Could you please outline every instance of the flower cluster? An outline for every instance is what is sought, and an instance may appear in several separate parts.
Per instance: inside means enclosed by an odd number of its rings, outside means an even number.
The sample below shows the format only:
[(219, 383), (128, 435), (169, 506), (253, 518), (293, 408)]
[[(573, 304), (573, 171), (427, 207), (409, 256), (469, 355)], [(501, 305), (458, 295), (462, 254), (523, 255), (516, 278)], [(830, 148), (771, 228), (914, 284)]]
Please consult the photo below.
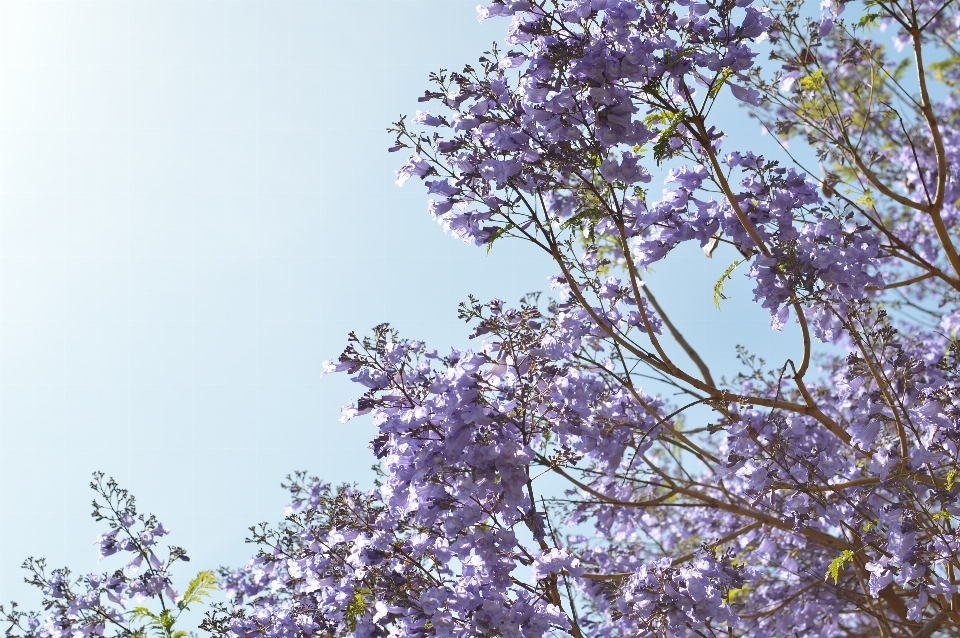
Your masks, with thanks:
[[(311, 633), (298, 619), (333, 633), (350, 631), (359, 636), (415, 635), (429, 627), (448, 635), (543, 635), (553, 628), (569, 628), (556, 580), (581, 575), (578, 559), (547, 541), (555, 534), (547, 512), (534, 498), (532, 468), (552, 453), (557, 463), (578, 457), (609, 477), (630, 463), (637, 450), (647, 449), (662, 425), (651, 410), (660, 404), (654, 399), (616, 387), (600, 368), (591, 372), (549, 352), (557, 349), (557, 331), (571, 331), (570, 319), (561, 305), (542, 312), (530, 300), (516, 310), (499, 303), (464, 305), (463, 314), (476, 322), (475, 334), (489, 337), (479, 351), (453, 351), (443, 359), (417, 342), (401, 341), (384, 325), (370, 339), (355, 340), (329, 371), (348, 371), (369, 391), (345, 411), (345, 419), (371, 410), (379, 433), (370, 446), (383, 466), (384, 480), (369, 494), (349, 488), (335, 490), (317, 480), (292, 482), (295, 514), (284, 530), (263, 530), (258, 537), (265, 550), (242, 570), (223, 574), (236, 604), (234, 613), (212, 618), (208, 626), (229, 635), (296, 636)], [(529, 582), (519, 587), (517, 569), (529, 569)]]
[[(44, 613), (21, 612), (13, 602), (9, 611), (0, 610), (10, 625), (6, 635), (27, 638), (88, 638), (92, 636), (122, 637), (145, 634), (150, 629), (163, 638), (178, 638), (186, 632), (173, 630), (179, 614), (191, 605), (201, 603), (215, 587), (216, 581), (212, 572), (201, 572), (191, 581), (182, 595), (173, 590), (170, 568), (173, 564), (190, 560), (183, 548), (170, 547), (166, 559), (159, 558), (156, 552), (158, 540), (169, 533), (154, 516), (138, 515), (134, 497), (112, 479), (104, 480), (104, 474), (97, 472), (90, 486), (103, 501), (94, 500), (92, 517), (109, 524), (109, 530), (97, 537), (100, 559), (126, 553), (130, 559), (125, 566), (112, 572), (94, 573), (73, 579), (68, 568), (59, 568), (47, 572), (45, 559), (27, 559), (22, 568), (28, 571), (27, 583), (42, 590)], [(159, 609), (151, 609), (151, 604), (159, 605)]]
[(439, 102), (450, 114), (418, 112), (412, 123), (435, 130), (434, 135), (410, 133), (404, 120), (396, 124), (397, 144), (391, 151), (413, 146), (415, 153), (397, 173), (398, 185), (415, 175), (425, 180), (430, 193), (443, 197), (429, 202), (430, 213), (451, 233), (471, 243), (486, 244), (515, 226), (523, 227), (533, 209), (549, 203), (540, 198), (582, 188), (596, 173), (608, 182), (630, 187), (651, 181), (651, 174), (641, 163), (643, 147), (652, 141), (657, 158), (669, 156), (686, 146), (702, 154), (719, 144), (721, 132), (696, 129), (683, 106), (695, 99), (697, 83), (706, 87), (709, 101), (727, 81), (738, 98), (754, 103), (756, 92), (730, 81), (752, 67), (755, 55), (749, 42), (763, 38), (772, 21), (764, 11), (744, 2), (678, 3), (687, 8), (687, 15), (677, 15), (676, 5), (662, 2), (643, 7), (625, 0), (565, 2), (552, 11), (538, 2), (499, 2), (481, 11), (481, 17), (514, 16), (506, 43), (516, 48), (502, 54), (496, 49), (481, 58), (482, 69), (466, 68), (463, 73), (434, 75), (438, 90), (427, 92), (422, 100)]

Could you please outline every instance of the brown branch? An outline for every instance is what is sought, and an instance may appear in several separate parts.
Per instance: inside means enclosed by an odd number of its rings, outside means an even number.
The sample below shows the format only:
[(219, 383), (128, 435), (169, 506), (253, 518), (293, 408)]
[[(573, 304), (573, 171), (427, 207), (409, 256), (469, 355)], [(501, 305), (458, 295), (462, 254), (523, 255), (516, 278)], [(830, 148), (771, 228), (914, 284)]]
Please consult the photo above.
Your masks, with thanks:
[[(716, 547), (726, 543), (761, 526), (761, 522), (753, 522), (715, 541), (707, 544), (711, 547)], [(603, 574), (589, 573), (583, 574), (582, 577), (589, 580), (603, 581), (612, 580), (623, 580), (633, 575), (633, 572), (620, 572), (618, 573)], [(675, 567), (696, 557), (698, 551), (690, 552), (672, 560), (671, 565)]]
[(941, 214), (944, 201), (948, 168), (946, 154), (938, 122), (934, 113), (927, 86), (922, 54), (921, 33), (920, 28), (913, 28), (910, 32), (912, 38), (918, 76), (918, 82), (921, 95), (921, 111), (930, 131), (934, 144), (938, 172), (936, 194), (928, 212), (934, 225), (938, 237), (955, 272), (960, 276), (960, 257), (951, 239)]
[[(544, 230), (554, 260), (558, 265), (574, 296), (598, 327), (608, 336), (641, 360), (660, 371), (684, 382), (710, 395), (714, 400), (735, 402), (785, 410), (812, 417), (823, 425), (833, 434), (846, 444), (850, 446), (851, 436), (814, 404), (804, 405), (776, 399), (767, 399), (760, 397), (751, 397), (727, 392), (704, 382), (676, 368), (671, 369), (666, 364), (640, 349), (622, 337), (605, 321), (601, 319), (583, 295), (561, 255), (555, 238), (551, 238)], [(676, 436), (676, 430), (666, 425)]]
[(687, 341), (677, 329), (663, 310), (650, 289), (648, 283), (644, 282), (643, 290), (645, 295), (673, 337), (698, 368), (705, 382), (712, 386), (716, 385), (707, 366), (697, 352)]
[[(751, 519), (760, 524), (765, 524), (788, 532), (802, 535), (824, 546), (841, 550), (854, 548), (851, 544), (846, 541), (817, 530), (810, 528), (795, 529), (793, 525), (785, 522), (775, 517), (756, 510), (744, 508), (712, 498), (693, 490), (677, 486), (671, 488), (673, 493), (685, 495), (700, 502), (700, 506), (725, 511)], [(553, 470), (573, 483), (609, 504), (627, 507), (645, 507), (659, 504), (664, 498), (654, 499), (653, 501), (641, 502), (624, 501), (607, 496), (585, 485), (558, 467), (554, 466)]]
[(947, 619), (948, 615), (946, 611), (941, 611), (935, 616), (923, 625), (923, 626), (918, 632), (914, 634), (912, 638), (929, 638), (943, 623)]
[(864, 290), (871, 291), (878, 291), (908, 286), (933, 277), (936, 275), (930, 271), (921, 275), (905, 280), (900, 281), (892, 284), (886, 284), (882, 286), (866, 286)]

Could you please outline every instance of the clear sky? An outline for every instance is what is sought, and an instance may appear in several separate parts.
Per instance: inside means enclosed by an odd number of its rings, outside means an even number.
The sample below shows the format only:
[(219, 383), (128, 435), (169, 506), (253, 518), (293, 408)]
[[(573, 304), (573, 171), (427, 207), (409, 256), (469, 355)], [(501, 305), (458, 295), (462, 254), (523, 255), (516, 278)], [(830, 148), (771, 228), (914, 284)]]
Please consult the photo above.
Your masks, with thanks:
[[(89, 475), (97, 468), (115, 477), (174, 532), (169, 541), (189, 549), (195, 569), (241, 563), (251, 550), (242, 543), (248, 525), (282, 518), (282, 477), (301, 468), (332, 481), (369, 481), (368, 424), (338, 422), (339, 407), (355, 396), (344, 378), (320, 377), (321, 361), (338, 355), (350, 330), (364, 331), (383, 320), (437, 348), (468, 344), (455, 307), (469, 294), (513, 300), (544, 285), (553, 270), (541, 254), (501, 241), (490, 255), (445, 236), (425, 211), (426, 193), (414, 180), (398, 190), (392, 173), (406, 157), (387, 154), (386, 126), (401, 113), (414, 113), (429, 71), (473, 61), (507, 26), (501, 19), (477, 25), (474, 0), (243, 1), (239, 0), (0, 0), (0, 600), (30, 601), (17, 568), (26, 556), (47, 556), (53, 566), (68, 564), (81, 573), (98, 569), (93, 541), (99, 529), (89, 517)], [(765, 356), (790, 351), (790, 335), (771, 334), (764, 312), (749, 305), (750, 293), (737, 274), (722, 312), (712, 306), (712, 285), (734, 256), (721, 251), (710, 261), (692, 246), (650, 275), (651, 286), (677, 322), (720, 372), (730, 371), (734, 343), (748, 343)], [(720, 119), (735, 138), (756, 139), (759, 127), (730, 105)]]

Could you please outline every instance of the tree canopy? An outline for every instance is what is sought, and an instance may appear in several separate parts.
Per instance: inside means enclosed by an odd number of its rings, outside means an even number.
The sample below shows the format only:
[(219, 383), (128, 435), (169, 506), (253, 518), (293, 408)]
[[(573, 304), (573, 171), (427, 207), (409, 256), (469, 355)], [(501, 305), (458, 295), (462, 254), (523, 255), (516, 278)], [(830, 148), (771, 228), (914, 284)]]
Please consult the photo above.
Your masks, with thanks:
[[(755, 1), (496, 0), (479, 8), (480, 19), (508, 18), (506, 48), (495, 47), (459, 72), (437, 71), (421, 101), (432, 107), (393, 124), (394, 150), (408, 154), (396, 183), (418, 176), (430, 192), (429, 212), (451, 235), (487, 250), (502, 241), (528, 241), (556, 265), (549, 296), (530, 295), (515, 304), (471, 299), (460, 307), (478, 346), (444, 355), (381, 324), (368, 337), (355, 336), (327, 372), (350, 374), (363, 394), (344, 410), (344, 420), (370, 413), (378, 433), (370, 444), (380, 472), (374, 488), (337, 487), (299, 473), (288, 482), (292, 502), (284, 523), (251, 530), (260, 550), (244, 568), (222, 570), (218, 582), (230, 601), (209, 611), (202, 629), (223, 638), (486, 636), (751, 636), (960, 636), (960, 484), (956, 482), (960, 439), (960, 130), (960, 15), (951, 1)], [(181, 596), (171, 589), (167, 565), (186, 556), (175, 549), (161, 562), (148, 546), (163, 528), (147, 517), (134, 535), (122, 504), (114, 507), (100, 553), (131, 552), (134, 560), (112, 577), (89, 575), (68, 591), (66, 572), (32, 572), (49, 599), (44, 614), (11, 614), (14, 635), (48, 638), (172, 631), (171, 610), (206, 595), (204, 575)], [(643, 275), (679, 247), (690, 242), (738, 257), (715, 286), (719, 304), (727, 277), (743, 273), (775, 330), (799, 323), (798, 357), (767, 363), (738, 350), (738, 375), (719, 379), (654, 296)], [(784, 145), (777, 158), (731, 144), (715, 104), (728, 91)], [(147, 598), (161, 602), (160, 612), (123, 602)], [(654, 175), (665, 176), (663, 193), (653, 192)]]

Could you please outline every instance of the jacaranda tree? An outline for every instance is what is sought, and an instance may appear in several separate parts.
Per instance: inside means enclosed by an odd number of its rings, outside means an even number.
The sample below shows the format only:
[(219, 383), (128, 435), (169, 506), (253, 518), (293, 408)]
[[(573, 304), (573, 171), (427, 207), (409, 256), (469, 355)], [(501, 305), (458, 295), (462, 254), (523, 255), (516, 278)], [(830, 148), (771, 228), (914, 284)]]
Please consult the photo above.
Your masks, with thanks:
[[(225, 638), (561, 636), (960, 636), (960, 482), (957, 477), (960, 436), (960, 129), (960, 15), (952, 1), (879, 0), (810, 6), (789, 0), (673, 0), (493, 0), (479, 18), (510, 17), (505, 50), (494, 49), (460, 72), (438, 72), (422, 100), (435, 106), (394, 124), (395, 147), (410, 154), (396, 181), (419, 176), (432, 194), (428, 211), (450, 234), (483, 248), (509, 239), (529, 242), (556, 264), (550, 300), (529, 296), (516, 305), (471, 300), (460, 309), (479, 345), (443, 356), (380, 325), (366, 338), (355, 337), (328, 372), (348, 372), (365, 390), (343, 417), (372, 414), (380, 477), (367, 492), (295, 475), (288, 486), (293, 500), (284, 524), (252, 530), (261, 551), (244, 568), (220, 574), (230, 602), (209, 612), (203, 628)], [(740, 350), (739, 374), (722, 382), (677, 328), (643, 280), (646, 271), (688, 241), (710, 254), (738, 256), (727, 275), (745, 273), (774, 330), (798, 322), (797, 356), (767, 365)], [(776, 159), (731, 144), (714, 103), (730, 93), (785, 144)], [(655, 175), (667, 185), (660, 195), (649, 187)]]

